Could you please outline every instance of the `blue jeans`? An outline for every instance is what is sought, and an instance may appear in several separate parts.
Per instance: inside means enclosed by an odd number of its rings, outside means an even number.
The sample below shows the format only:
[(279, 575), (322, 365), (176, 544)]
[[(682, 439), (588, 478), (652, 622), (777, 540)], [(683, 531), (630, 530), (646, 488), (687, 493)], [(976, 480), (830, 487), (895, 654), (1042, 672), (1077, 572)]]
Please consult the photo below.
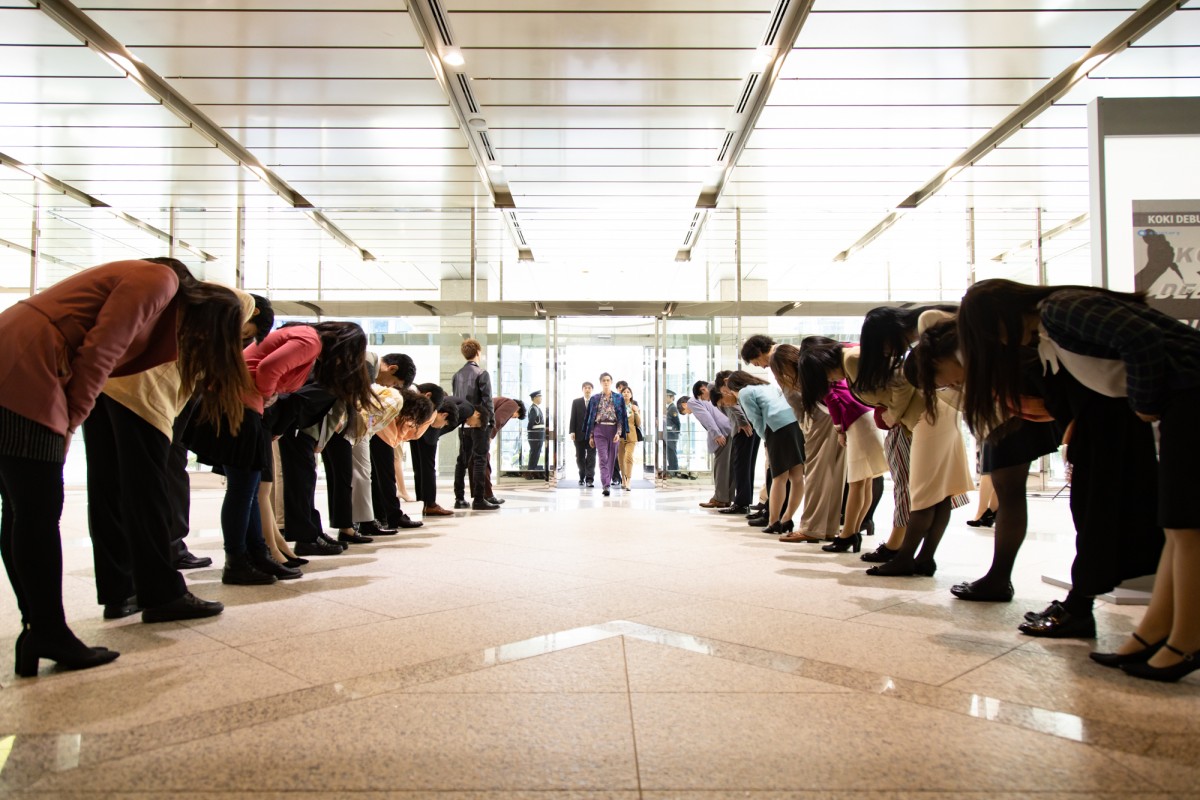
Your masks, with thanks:
[(266, 553), (267, 549), (262, 530), (257, 493), (262, 471), (225, 465), (226, 492), (221, 512), (221, 522), (226, 554), (239, 554), (246, 553), (259, 554)]

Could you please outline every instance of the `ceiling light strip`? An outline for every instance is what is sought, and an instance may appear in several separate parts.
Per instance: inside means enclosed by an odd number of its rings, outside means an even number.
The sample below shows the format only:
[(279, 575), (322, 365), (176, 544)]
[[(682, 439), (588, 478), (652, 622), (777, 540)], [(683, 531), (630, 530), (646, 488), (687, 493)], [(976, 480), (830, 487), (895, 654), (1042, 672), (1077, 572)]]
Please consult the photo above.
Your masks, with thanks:
[[(67, 0), (29, 0), (38, 8), (137, 84), (145, 91), (237, 163), (244, 167), (293, 208), (314, 209), (314, 205), (281, 178), (262, 164), (258, 158), (203, 112), (174, 89), (160, 76), (144, 64), (119, 41)], [(314, 220), (320, 219), (320, 227), (342, 244), (358, 253), (362, 260), (374, 260), (374, 256), (356, 243), (331, 221), (318, 211), (314, 211)]]
[[(416, 32), (429, 59), (436, 80), (443, 92), (465, 138), (476, 165), (480, 180), (490, 193), (495, 208), (512, 210), (516, 205), (503, 172), (503, 166), (498, 160), (487, 133), (487, 124), (471, 89), (469, 74), (460, 68), (464, 62), (459, 48), (455, 46), (448, 19), (437, 0), (426, 0), (426, 2), (409, 2), (408, 10)], [(530, 255), (527, 246), (519, 244), (514, 236), (514, 244)]]
[(1088, 211), (1070, 220), (1043, 233), (1039, 240), (1029, 240), (997, 255), (992, 257), (992, 261), (1002, 262), (1022, 251), (1032, 249), (1040, 242), (1049, 241), (1073, 230), (1088, 221), (1090, 215)]
[[(734, 118), (726, 131), (715, 162), (713, 175), (704, 183), (696, 203), (696, 209), (716, 209), (730, 176), (748, 142), (749, 137), (764, 109), (786, 59), (792, 50), (815, 0), (779, 0), (755, 56), (754, 67), (743, 83), (735, 109)], [(689, 243), (678, 251), (676, 261), (687, 261), (699, 238), (699, 229), (690, 238)]]
[[(960, 173), (998, 146), (1067, 94), (1073, 87), (1109, 58), (1125, 49), (1151, 30), (1184, 4), (1178, 0), (1151, 0), (1128, 17), (1112, 31), (1025, 101), (933, 178), (898, 204), (897, 209), (914, 209), (930, 198)], [(835, 256), (834, 261), (843, 261), (878, 236), (895, 221), (897, 214), (893, 213), (849, 248)]]
[(152, 225), (127, 213), (113, 208), (103, 201), (88, 194), (36, 168), (22, 163), (0, 152), (0, 164), (23, 173), (35, 180), (49, 187), (54, 191), (70, 198), (90, 208), (98, 208), (118, 219), (166, 243), (190, 252), (205, 262), (214, 261), (217, 257), (191, 245)]

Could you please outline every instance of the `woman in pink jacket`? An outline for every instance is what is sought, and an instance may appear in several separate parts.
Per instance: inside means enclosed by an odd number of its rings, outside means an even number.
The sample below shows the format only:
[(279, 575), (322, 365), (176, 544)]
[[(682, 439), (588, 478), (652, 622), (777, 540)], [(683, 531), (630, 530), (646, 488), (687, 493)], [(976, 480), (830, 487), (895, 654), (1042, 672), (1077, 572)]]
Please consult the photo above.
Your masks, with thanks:
[(235, 429), (242, 423), (241, 396), (250, 381), (240, 354), (242, 309), (238, 298), (226, 288), (197, 282), (182, 263), (172, 260), (166, 264), (133, 260), (114, 262), (80, 272), (0, 313), (0, 454), (0, 550), (22, 614), (23, 629), (16, 643), (16, 674), (25, 677), (36, 675), (40, 657), (74, 670), (114, 661), (118, 652), (85, 646), (68, 628), (62, 603), (62, 557), (59, 525), (63, 504), (63, 463), (74, 432), (91, 411), (108, 378), (135, 374), (177, 359), (184, 386), (198, 385), (205, 398), (204, 417)]

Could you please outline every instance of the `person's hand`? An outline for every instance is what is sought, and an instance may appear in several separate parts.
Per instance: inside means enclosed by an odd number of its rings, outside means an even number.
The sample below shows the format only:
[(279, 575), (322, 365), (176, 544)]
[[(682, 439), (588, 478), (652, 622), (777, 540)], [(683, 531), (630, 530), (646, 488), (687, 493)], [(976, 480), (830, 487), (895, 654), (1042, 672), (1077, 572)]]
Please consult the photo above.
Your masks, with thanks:
[(845, 432), (838, 432), (838, 442), (840, 446), (845, 447), (847, 446), (847, 440)]
[(576, 436), (573, 432), (569, 434), (570, 436), (571, 441), (573, 442), (576, 440)]
[(68, 430), (65, 435), (64, 452), (64, 457), (69, 451), (74, 431)]
[(1140, 412), (1136, 412), (1138, 418), (1145, 422), (1150, 423), (1155, 422), (1160, 420), (1160, 416), (1156, 414), (1147, 414)]
[(264, 409), (270, 407), (276, 403), (278, 399), (278, 394), (273, 394), (269, 398), (264, 399)]
[(588, 443), (590, 448), (595, 448), (595, 444), (594, 437), (589, 437), (589, 441)]
[(753, 434), (752, 428), (749, 424), (740, 429), (744, 435), (749, 436)]
[(614, 435), (614, 443), (619, 443), (621, 438), (621, 437), (619, 433)]
[(719, 446), (723, 446), (727, 443), (727, 438), (722, 435), (716, 436), (716, 441)]

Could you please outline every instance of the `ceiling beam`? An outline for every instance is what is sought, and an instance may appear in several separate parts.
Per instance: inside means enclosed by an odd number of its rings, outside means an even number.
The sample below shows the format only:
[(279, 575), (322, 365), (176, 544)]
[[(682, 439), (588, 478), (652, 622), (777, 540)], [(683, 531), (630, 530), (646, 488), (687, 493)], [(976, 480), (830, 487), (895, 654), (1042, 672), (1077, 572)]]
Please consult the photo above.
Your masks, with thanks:
[(1062, 98), (1092, 71), (1142, 37), (1185, 3), (1178, 0), (1149, 0), (1069, 66), (1048, 82), (926, 183), (899, 203), (894, 211), (849, 247), (834, 257), (835, 262), (844, 261), (869, 244), (890, 227), (908, 210), (917, 208), (962, 172), (1001, 144)]
[(219, 125), (172, 87), (159, 75), (143, 63), (120, 42), (68, 0), (28, 0), (35, 6), (112, 65), (230, 158), (246, 169), (291, 207), (310, 211), (308, 216), (323, 230), (343, 245), (358, 253), (362, 260), (374, 260), (374, 256), (315, 208), (311, 202), (270, 169)]

